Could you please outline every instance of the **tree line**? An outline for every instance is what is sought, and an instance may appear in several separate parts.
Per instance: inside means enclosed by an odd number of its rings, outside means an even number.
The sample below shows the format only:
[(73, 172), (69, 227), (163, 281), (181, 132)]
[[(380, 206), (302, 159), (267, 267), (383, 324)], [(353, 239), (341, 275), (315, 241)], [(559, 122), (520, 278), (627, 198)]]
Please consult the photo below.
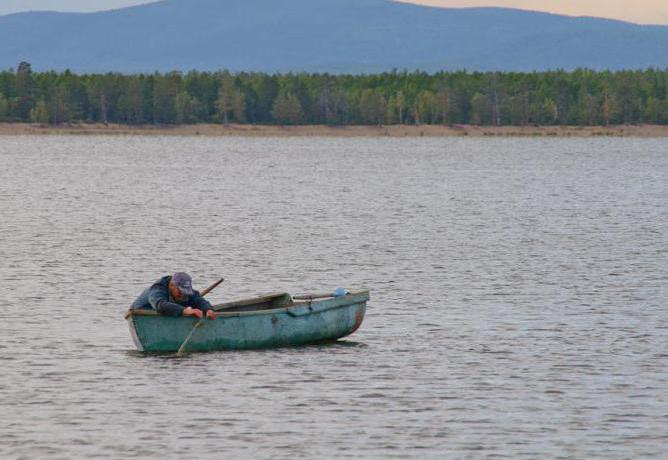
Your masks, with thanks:
[(445, 72), (435, 73), (397, 71), (368, 75), (231, 73), (226, 71), (127, 75), (116, 73), (78, 75), (71, 72), (33, 72), (29, 63), (21, 62), (17, 68), (0, 72), (0, 122), (27, 122), (45, 124), (84, 122), (131, 124), (184, 124), (209, 123), (368, 125), (397, 124), (550, 125), (668, 124), (668, 70), (651, 69), (634, 71), (594, 71), (586, 69), (526, 73), (504, 72)]

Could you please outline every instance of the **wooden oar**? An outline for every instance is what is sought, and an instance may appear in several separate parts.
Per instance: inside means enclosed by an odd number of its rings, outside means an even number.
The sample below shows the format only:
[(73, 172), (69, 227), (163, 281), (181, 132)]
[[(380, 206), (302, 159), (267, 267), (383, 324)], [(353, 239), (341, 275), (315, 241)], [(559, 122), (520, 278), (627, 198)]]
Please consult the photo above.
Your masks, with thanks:
[(191, 330), (190, 332), (182, 344), (177, 352), (176, 356), (178, 357), (182, 357), (185, 353), (185, 351), (186, 347), (194, 333), (197, 328), (201, 327), (205, 318), (206, 317), (202, 317), (195, 325)]
[[(185, 353), (186, 347), (188, 344), (196, 329), (202, 326), (206, 316), (203, 316), (194, 326), (178, 350), (176, 356), (181, 358)], [(210, 292), (223, 282), (225, 278), (222, 278), (199, 294), (202, 296), (204, 296)]]
[(209, 293), (224, 281), (224, 278), (222, 278), (216, 282), (201, 292), (200, 295), (203, 296), (207, 295)]
[(317, 294), (307, 295), (309, 294), (301, 295), (297, 295), (293, 296), (294, 301), (295, 300), (310, 300), (319, 299), (330, 298), (335, 297), (333, 293), (326, 293), (321, 294)]

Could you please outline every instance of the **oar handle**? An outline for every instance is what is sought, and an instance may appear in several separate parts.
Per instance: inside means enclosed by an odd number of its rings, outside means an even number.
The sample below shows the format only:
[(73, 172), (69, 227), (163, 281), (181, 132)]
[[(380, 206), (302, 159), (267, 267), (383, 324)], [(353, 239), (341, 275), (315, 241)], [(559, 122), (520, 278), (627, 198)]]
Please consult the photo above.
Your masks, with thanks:
[(220, 278), (220, 279), (210, 286), (202, 291), (200, 294), (201, 296), (205, 296), (218, 286), (224, 281), (224, 278)]

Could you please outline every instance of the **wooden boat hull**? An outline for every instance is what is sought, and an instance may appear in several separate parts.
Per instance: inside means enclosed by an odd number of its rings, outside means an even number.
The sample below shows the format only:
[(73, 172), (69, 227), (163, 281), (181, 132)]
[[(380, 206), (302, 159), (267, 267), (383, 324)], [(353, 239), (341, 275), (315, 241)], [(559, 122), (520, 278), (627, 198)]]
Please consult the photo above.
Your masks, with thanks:
[[(214, 307), (217, 311), (217, 320), (204, 320), (202, 326), (196, 329), (187, 345), (187, 351), (237, 350), (297, 346), (339, 339), (355, 332), (363, 321), (369, 296), (367, 290), (340, 297), (294, 303), (287, 294), (252, 299)], [(191, 317), (169, 317), (161, 316), (152, 311), (134, 311), (128, 318), (132, 338), (140, 351), (155, 352), (176, 352), (199, 320)], [(287, 306), (273, 308), (283, 303)]]

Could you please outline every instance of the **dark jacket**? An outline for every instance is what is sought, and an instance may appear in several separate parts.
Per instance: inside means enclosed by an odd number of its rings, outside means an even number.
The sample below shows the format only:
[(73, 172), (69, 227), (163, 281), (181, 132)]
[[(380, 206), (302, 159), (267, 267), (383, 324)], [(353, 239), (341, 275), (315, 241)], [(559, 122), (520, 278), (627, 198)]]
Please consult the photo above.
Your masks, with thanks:
[(183, 301), (177, 302), (172, 298), (169, 292), (169, 284), (171, 280), (172, 276), (165, 276), (157, 281), (151, 286), (142, 292), (136, 300), (132, 304), (130, 308), (134, 310), (139, 309), (156, 310), (160, 315), (177, 317), (182, 316), (184, 308), (190, 307), (202, 310), (205, 313), (212, 308), (211, 304), (200, 295), (198, 291), (194, 290), (193, 295)]

